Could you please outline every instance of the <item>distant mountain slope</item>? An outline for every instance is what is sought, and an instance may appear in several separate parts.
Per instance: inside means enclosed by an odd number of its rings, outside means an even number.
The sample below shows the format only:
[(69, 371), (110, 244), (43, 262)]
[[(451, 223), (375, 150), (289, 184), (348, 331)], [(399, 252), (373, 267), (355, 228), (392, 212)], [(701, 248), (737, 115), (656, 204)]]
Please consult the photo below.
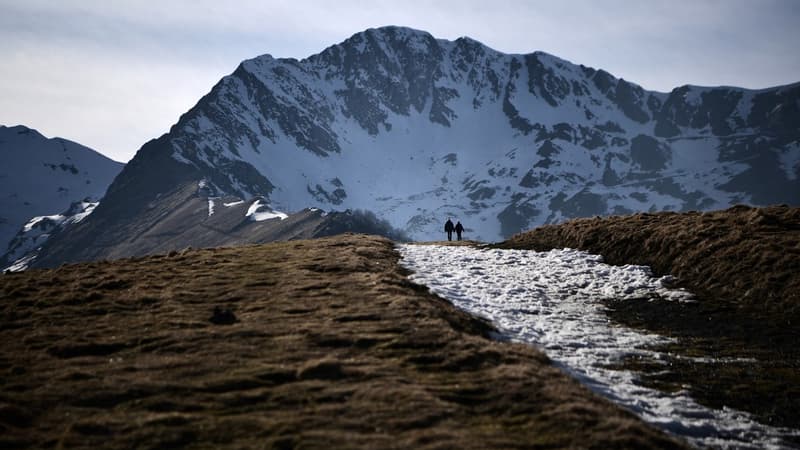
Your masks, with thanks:
[[(32, 258), (28, 257), (17, 269), (23, 269), (31, 265), (53, 266), (66, 259), (65, 254), (77, 260), (113, 259), (182, 250), (188, 247), (217, 247), (316, 238), (349, 232), (382, 235), (398, 241), (407, 240), (404, 235), (369, 213), (361, 211), (325, 212), (318, 209), (306, 209), (288, 214), (271, 209), (262, 196), (240, 201), (237, 197), (212, 195), (205, 180), (199, 183), (187, 182), (159, 196), (158, 201), (151, 202), (135, 218), (115, 227), (111, 226), (103, 232), (95, 233), (95, 226), (86, 220), (74, 221), (70, 226), (60, 230), (45, 247), (46, 251)], [(106, 207), (125, 210), (127, 205), (114, 205), (109, 202)]]
[(121, 231), (161, 195), (186, 182), (207, 180), (215, 195), (262, 196), (276, 209), (293, 212), (307, 207), (370, 210), (418, 239), (437, 238), (446, 216), (457, 217), (466, 225), (468, 238), (496, 240), (540, 224), (558, 222), (566, 218), (642, 211), (716, 209), (739, 203), (800, 203), (800, 84), (754, 91), (739, 88), (682, 86), (669, 93), (652, 92), (602, 71), (574, 64), (541, 52), (519, 55), (500, 53), (466, 37), (450, 42), (409, 28), (387, 27), (365, 31), (304, 60), (278, 59), (265, 55), (246, 61), (221, 81), (164, 136), (146, 144), (109, 189), (110, 202), (101, 205), (87, 221), (87, 232), (125, 234)]
[(46, 138), (35, 130), (22, 126), (7, 127), (0, 125), (0, 255), (6, 252), (8, 244), (17, 233), (32, 217), (58, 214), (69, 209), (71, 204), (85, 199), (100, 200), (113, 179), (122, 169), (124, 164), (116, 162), (87, 147), (62, 138)]
[(64, 228), (81, 221), (90, 215), (100, 202), (87, 200), (72, 203), (68, 209), (58, 214), (53, 214), (42, 216), (35, 216), (25, 223), (9, 243), (5, 254), (0, 254), (0, 270), (15, 272), (25, 270), (38, 258), (40, 249), (53, 235), (62, 232)]

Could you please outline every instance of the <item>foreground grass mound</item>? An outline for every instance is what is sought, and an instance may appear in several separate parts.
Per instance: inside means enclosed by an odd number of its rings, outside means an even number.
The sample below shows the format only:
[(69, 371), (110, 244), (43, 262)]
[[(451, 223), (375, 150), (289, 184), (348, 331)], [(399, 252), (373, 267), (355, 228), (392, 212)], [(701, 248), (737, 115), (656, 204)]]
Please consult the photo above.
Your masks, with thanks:
[(348, 236), (245, 247), (199, 250), (136, 259), (65, 266), (55, 270), (36, 270), (0, 276), (0, 447), (166, 448), (170, 447), (245, 448), (677, 448), (681, 444), (640, 422), (637, 418), (593, 394), (552, 366), (545, 356), (531, 347), (488, 339), (491, 328), (406, 280), (391, 242), (377, 237)]

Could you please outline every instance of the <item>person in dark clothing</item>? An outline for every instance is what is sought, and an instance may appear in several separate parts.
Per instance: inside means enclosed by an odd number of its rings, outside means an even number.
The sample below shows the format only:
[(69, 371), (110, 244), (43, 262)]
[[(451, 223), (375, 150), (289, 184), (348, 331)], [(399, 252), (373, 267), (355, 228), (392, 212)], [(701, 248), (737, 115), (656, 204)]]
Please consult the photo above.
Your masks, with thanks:
[(462, 233), (464, 230), (464, 228), (462, 224), (458, 221), (454, 229), (457, 235), (457, 240), (460, 241), (462, 240)]
[(452, 234), (455, 228), (451, 220), (448, 218), (447, 222), (445, 223), (444, 230), (447, 233), (448, 241), (452, 241)]

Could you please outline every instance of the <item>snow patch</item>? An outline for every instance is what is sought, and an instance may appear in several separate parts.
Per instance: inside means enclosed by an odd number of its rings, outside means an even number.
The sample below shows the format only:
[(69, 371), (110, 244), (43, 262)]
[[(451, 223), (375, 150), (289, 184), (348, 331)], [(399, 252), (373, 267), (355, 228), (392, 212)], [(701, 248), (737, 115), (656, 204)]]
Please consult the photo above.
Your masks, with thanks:
[[(288, 218), (288, 214), (281, 212), (272, 210), (268, 205), (261, 203), (261, 200), (255, 200), (250, 206), (246, 214), (251, 220), (259, 222), (271, 219), (278, 218), (281, 220)], [(258, 211), (261, 209), (266, 209), (263, 211)]]
[(22, 231), (25, 233), (29, 233), (43, 221), (48, 220), (57, 225), (62, 225), (80, 222), (93, 212), (99, 202), (80, 202), (77, 206), (79, 212), (71, 215), (60, 214), (34, 217), (24, 225)]
[(11, 272), (20, 272), (26, 270), (30, 265), (34, 261), (38, 255), (36, 254), (31, 254), (19, 259), (4, 270)]
[(23, 228), (23, 232), (27, 233), (31, 231), (35, 226), (41, 222), (46, 219), (52, 220), (59, 223), (64, 220), (64, 216), (60, 215), (53, 215), (51, 216), (39, 216), (32, 218), (29, 222), (25, 224)]
[(492, 321), (507, 339), (537, 345), (558, 365), (592, 389), (634, 412), (646, 421), (685, 438), (695, 445), (744, 448), (780, 448), (786, 445), (783, 438), (800, 436), (800, 431), (772, 427), (757, 423), (748, 414), (731, 409), (713, 410), (697, 404), (686, 391), (666, 393), (638, 385), (634, 372), (609, 369), (626, 357), (633, 356), (667, 364), (668, 356), (652, 350), (656, 345), (671, 342), (668, 338), (652, 334), (647, 334), (610, 323), (601, 301), (646, 301), (651, 298), (660, 297), (678, 301), (692, 301), (690, 292), (668, 289), (669, 279), (653, 277), (649, 268), (641, 266), (611, 266), (602, 262), (602, 257), (570, 249), (542, 252), (438, 246), (403, 245), (398, 248), (402, 256), (401, 264), (412, 271), (411, 281), (424, 285), (462, 309)]
[(174, 159), (179, 162), (184, 164), (194, 166), (194, 163), (189, 160), (186, 158), (176, 149), (172, 154), (173, 159)]
[(788, 146), (779, 154), (779, 158), (781, 166), (788, 180), (796, 180), (800, 172), (800, 142), (796, 142)]

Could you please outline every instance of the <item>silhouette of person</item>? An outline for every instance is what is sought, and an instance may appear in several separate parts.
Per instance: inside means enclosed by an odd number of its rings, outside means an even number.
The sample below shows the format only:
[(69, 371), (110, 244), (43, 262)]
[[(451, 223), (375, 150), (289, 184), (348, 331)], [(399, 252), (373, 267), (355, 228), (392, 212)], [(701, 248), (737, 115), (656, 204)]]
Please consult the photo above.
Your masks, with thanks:
[(462, 240), (462, 233), (464, 230), (464, 228), (462, 224), (458, 221), (454, 229), (457, 235), (457, 240), (460, 241)]
[(452, 241), (452, 234), (455, 228), (449, 217), (446, 223), (445, 222), (444, 231), (447, 233), (448, 241)]

